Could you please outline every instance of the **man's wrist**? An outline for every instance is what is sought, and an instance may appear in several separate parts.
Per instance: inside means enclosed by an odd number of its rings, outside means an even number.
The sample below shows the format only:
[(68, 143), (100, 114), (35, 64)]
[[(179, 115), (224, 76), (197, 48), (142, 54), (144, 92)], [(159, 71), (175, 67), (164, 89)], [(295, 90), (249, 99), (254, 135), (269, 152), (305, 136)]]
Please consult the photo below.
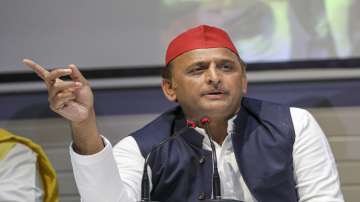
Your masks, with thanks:
[(95, 111), (93, 108), (89, 110), (89, 116), (85, 119), (81, 121), (70, 121), (72, 127), (75, 128), (85, 128), (92, 125), (96, 125), (96, 118)]
[(91, 110), (89, 117), (85, 120), (80, 122), (71, 122), (73, 142), (73, 150), (80, 154), (87, 155), (96, 153), (100, 151), (104, 148), (104, 144), (102, 139), (98, 131), (97, 127), (95, 114), (94, 110)]

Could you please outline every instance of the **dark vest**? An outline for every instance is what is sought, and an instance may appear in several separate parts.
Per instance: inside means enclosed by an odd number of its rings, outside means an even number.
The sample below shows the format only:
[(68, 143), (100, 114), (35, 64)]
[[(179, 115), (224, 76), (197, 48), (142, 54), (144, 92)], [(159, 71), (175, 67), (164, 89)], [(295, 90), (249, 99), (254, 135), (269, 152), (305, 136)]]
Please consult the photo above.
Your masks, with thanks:
[[(240, 110), (234, 122), (235, 132), (232, 136), (232, 141), (237, 162), (241, 173), (250, 191), (259, 202), (288, 202), (299, 201), (294, 181), (292, 153), (295, 136), (289, 107), (248, 98), (243, 98)], [(211, 197), (212, 189), (211, 181), (212, 169), (211, 151), (202, 149), (203, 136), (199, 134), (193, 129), (188, 129), (153, 152), (149, 159), (149, 165), (152, 171), (152, 186), (151, 199), (163, 202), (192, 202)], [(132, 134), (138, 145), (143, 156), (146, 157), (153, 147), (185, 126), (185, 119), (180, 106), (166, 112), (144, 127)]]

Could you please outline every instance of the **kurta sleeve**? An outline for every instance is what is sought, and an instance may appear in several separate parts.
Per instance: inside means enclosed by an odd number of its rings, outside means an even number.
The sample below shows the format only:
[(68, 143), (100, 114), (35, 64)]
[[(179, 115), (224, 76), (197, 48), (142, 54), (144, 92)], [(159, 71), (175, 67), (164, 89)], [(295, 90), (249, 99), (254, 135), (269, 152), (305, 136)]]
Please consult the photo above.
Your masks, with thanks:
[(107, 139), (103, 137), (105, 144), (104, 150), (92, 155), (81, 155), (75, 152), (70, 145), (70, 155), (75, 179), (81, 198), (82, 202), (132, 202), (137, 200), (140, 187), (138, 183), (141, 179), (142, 165), (138, 164), (144, 161), (143, 158), (138, 150), (136, 143), (132, 137), (127, 137), (118, 143), (115, 149), (112, 148), (111, 144)]

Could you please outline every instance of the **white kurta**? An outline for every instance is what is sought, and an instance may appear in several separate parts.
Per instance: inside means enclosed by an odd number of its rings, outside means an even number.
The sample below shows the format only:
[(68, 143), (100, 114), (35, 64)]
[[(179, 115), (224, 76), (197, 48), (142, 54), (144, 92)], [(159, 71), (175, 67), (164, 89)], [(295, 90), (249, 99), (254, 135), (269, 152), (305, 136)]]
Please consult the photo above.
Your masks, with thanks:
[[(144, 159), (134, 138), (129, 136), (123, 139), (113, 148), (107, 139), (104, 137), (105, 147), (102, 151), (95, 154), (86, 156), (75, 153), (70, 145), (70, 154), (76, 182), (83, 202), (134, 202), (140, 200), (140, 188), (143, 169)], [(295, 134), (295, 142), (293, 148), (294, 177), (296, 184), (296, 188), (299, 194), (299, 202), (344, 202), (340, 187), (340, 183), (334, 158), (325, 135), (313, 117), (305, 110), (297, 108), (290, 108), (291, 115), (294, 126)], [(222, 145), (216, 145), (219, 172), (222, 185), (222, 195), (226, 197), (241, 200), (248, 202), (256, 202), (256, 200), (250, 192), (243, 179), (238, 167), (233, 150), (231, 139), (233, 125), (232, 118), (228, 125), (228, 135), (225, 139)], [(209, 141), (204, 137), (203, 146), (204, 149), (210, 149)], [(201, 134), (205, 135), (203, 129), (197, 129)], [(232, 187), (236, 187), (236, 193)]]

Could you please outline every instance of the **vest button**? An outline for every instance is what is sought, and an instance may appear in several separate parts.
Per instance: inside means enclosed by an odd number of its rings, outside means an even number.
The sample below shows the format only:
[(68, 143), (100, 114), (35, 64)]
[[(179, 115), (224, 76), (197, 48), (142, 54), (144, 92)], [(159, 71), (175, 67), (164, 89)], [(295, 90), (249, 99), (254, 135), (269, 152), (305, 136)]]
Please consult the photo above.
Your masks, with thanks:
[(199, 163), (202, 164), (205, 162), (205, 156), (203, 156), (199, 159)]
[(201, 192), (198, 196), (198, 200), (202, 200), (206, 199), (206, 196), (207, 194), (203, 192)]

